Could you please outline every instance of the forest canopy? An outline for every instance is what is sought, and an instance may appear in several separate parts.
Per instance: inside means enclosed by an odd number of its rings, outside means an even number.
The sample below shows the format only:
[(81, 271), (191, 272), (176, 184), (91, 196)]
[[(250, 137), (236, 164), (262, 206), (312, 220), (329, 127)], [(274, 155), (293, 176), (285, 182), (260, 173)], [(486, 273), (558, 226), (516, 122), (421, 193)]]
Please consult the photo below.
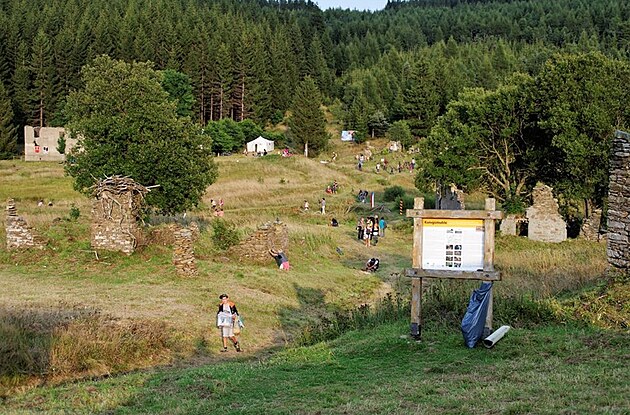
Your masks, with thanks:
[[(243, 140), (230, 122), (252, 121), (261, 128), (287, 121), (296, 97), (295, 92), (306, 78), (313, 81), (323, 104), (336, 109), (344, 128), (355, 130), (362, 139), (372, 135), (385, 136), (389, 126), (395, 126), (394, 135), (412, 133), (405, 145), (454, 137), (447, 124), (462, 121), (453, 115), (455, 108), (467, 109), (476, 101), (498, 110), (508, 104), (529, 77), (536, 83), (529, 91), (546, 88), (550, 95), (526, 98), (534, 107), (515, 108), (522, 125), (512, 125), (518, 120), (493, 120), (517, 131), (522, 137), (511, 136), (512, 143), (521, 142), (514, 163), (527, 162), (517, 170), (528, 177), (539, 176), (573, 197), (591, 199), (600, 203), (605, 187), (604, 166), (597, 172), (584, 168), (605, 156), (607, 138), (614, 128), (628, 128), (627, 114), (613, 102), (625, 90), (609, 83), (611, 66), (625, 66), (630, 55), (630, 2), (619, 0), (390, 0), (384, 10), (375, 12), (337, 9), (322, 11), (310, 0), (132, 0), (30, 0), (5, 0), (0, 3), (0, 79), (6, 92), (0, 95), (0, 140), (13, 141), (24, 125), (63, 126), (68, 122), (64, 107), (69, 92), (82, 88), (80, 69), (102, 55), (125, 62), (152, 62), (153, 68), (166, 74), (162, 87), (177, 99), (179, 115), (185, 115), (211, 135), (215, 152), (237, 151)], [(608, 95), (595, 88), (563, 90), (565, 69), (577, 79), (605, 76), (600, 88), (614, 88)], [(474, 171), (463, 171), (460, 186), (472, 186), (471, 177), (483, 173), (485, 181), (496, 168), (488, 165)], [(507, 199), (528, 191), (529, 181), (512, 177)], [(588, 115), (572, 104), (602, 98), (601, 105)], [(603, 67), (582, 71), (570, 62), (601, 62)], [(289, 134), (287, 145), (301, 147), (301, 137)], [(471, 123), (483, 122), (480, 114), (469, 113)], [(603, 114), (611, 108), (619, 117), (612, 121)], [(590, 173), (582, 183), (583, 171)], [(432, 176), (419, 178), (427, 183)], [(1, 149), (14, 148), (0, 143)]]

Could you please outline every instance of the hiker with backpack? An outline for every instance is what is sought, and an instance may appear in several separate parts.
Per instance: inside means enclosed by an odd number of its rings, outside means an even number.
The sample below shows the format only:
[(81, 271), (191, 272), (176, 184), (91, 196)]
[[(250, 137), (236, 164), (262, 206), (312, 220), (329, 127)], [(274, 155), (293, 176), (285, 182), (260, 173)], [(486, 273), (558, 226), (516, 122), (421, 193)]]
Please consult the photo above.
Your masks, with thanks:
[(219, 296), (220, 302), (217, 314), (217, 326), (220, 330), (222, 339), (223, 347), (221, 352), (228, 352), (228, 340), (229, 338), (232, 342), (237, 353), (242, 351), (235, 332), (237, 330), (240, 334), (241, 322), (235, 303), (229, 300), (229, 296), (226, 294), (222, 294)]

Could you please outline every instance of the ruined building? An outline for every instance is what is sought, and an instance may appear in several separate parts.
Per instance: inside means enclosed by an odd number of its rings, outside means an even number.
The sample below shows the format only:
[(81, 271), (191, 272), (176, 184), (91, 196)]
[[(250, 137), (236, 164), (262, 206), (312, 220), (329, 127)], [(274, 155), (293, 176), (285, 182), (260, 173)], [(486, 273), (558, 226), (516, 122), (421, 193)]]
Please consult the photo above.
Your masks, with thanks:
[(122, 252), (129, 254), (133, 253), (142, 234), (138, 222), (140, 211), (144, 203), (144, 197), (149, 190), (128, 177), (114, 176), (99, 181), (93, 188), (94, 199), (92, 207), (91, 248)]
[(612, 148), (611, 167), (608, 202), (608, 226), (607, 251), (608, 261), (613, 270), (621, 271), (626, 274), (630, 274), (630, 134), (617, 131)]
[(567, 233), (566, 224), (559, 212), (559, 206), (556, 199), (553, 198), (552, 188), (541, 183), (538, 183), (533, 190), (533, 205), (526, 210), (526, 214), (528, 221), (528, 238), (532, 240), (546, 242), (561, 242), (567, 239)]

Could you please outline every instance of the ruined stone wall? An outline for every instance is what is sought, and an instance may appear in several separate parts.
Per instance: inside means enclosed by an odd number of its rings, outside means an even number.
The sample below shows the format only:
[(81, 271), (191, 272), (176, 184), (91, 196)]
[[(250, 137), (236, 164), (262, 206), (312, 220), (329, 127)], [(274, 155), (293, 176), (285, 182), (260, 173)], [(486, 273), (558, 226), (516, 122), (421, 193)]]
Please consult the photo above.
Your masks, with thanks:
[(238, 245), (231, 248), (229, 252), (232, 255), (241, 259), (245, 259), (259, 263), (267, 263), (274, 260), (269, 254), (270, 249), (277, 251), (282, 250), (286, 253), (288, 250), (289, 239), (287, 226), (281, 222), (268, 222), (258, 227), (258, 229), (244, 241)]
[(9, 199), (7, 203), (6, 212), (7, 213), (5, 227), (6, 225), (6, 242), (7, 250), (14, 250), (26, 248), (43, 248), (46, 242), (32, 230), (28, 225), (26, 221), (23, 217), (17, 215), (17, 209), (13, 199)]
[(509, 235), (516, 236), (521, 235), (523, 224), (528, 221), (520, 215), (514, 214), (508, 214), (501, 220), (499, 229), (502, 235)]
[(561, 242), (567, 239), (567, 234), (566, 223), (558, 212), (559, 207), (556, 199), (554, 199), (551, 187), (538, 183), (533, 191), (533, 206), (529, 207), (526, 214), (528, 221), (528, 238), (532, 240), (546, 242)]
[(508, 214), (501, 220), (500, 227), (500, 231), (502, 235), (508, 235), (517, 236), (517, 222), (516, 215), (512, 214)]
[(193, 244), (195, 239), (195, 235), (194, 230), (187, 228), (179, 228), (174, 232), (173, 263), (179, 276), (184, 277), (193, 277), (198, 275), (194, 252)]
[(133, 253), (137, 245), (137, 241), (141, 236), (141, 230), (138, 225), (137, 221), (136, 212), (137, 208), (130, 203), (130, 197), (127, 193), (119, 194), (115, 194), (104, 190), (93, 202), (92, 211), (91, 244), (92, 248), (113, 251), (119, 251), (128, 254)]
[(581, 227), (580, 236), (585, 239), (591, 241), (600, 241), (602, 238), (602, 234), (600, 233), (602, 214), (602, 209), (595, 209), (584, 221)]
[(612, 268), (630, 274), (630, 137), (621, 133), (621, 137), (617, 137), (613, 142), (611, 162), (611, 167), (608, 202), (608, 226), (607, 251), (608, 261)]
[(454, 186), (445, 186), (441, 188), (436, 197), (436, 209), (447, 210), (465, 210), (465, 196), (463, 191), (458, 189)]

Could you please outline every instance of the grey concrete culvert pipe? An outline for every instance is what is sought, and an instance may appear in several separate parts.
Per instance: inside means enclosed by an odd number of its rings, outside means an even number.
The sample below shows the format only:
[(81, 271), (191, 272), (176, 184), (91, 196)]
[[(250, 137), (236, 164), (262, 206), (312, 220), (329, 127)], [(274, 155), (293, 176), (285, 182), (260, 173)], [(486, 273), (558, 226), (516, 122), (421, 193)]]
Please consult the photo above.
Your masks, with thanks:
[(490, 335), (483, 340), (483, 343), (486, 348), (492, 348), (498, 341), (502, 339), (505, 334), (509, 331), (511, 327), (510, 326), (504, 325), (495, 331)]

